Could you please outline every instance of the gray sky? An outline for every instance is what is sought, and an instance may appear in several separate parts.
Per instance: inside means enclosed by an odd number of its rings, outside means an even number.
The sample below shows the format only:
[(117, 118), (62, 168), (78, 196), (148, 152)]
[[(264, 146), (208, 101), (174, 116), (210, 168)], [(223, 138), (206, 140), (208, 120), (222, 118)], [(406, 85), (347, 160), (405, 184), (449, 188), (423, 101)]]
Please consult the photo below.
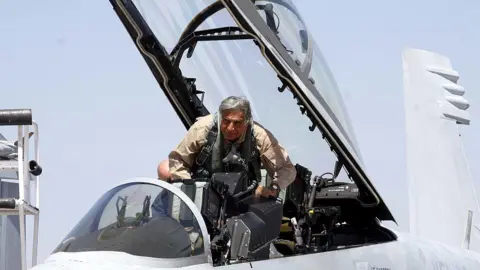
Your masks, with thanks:
[[(185, 130), (108, 2), (95, 0), (73, 1), (18, 1), (4, 1), (0, 13), (0, 70), (1, 108), (32, 108), (35, 120), (40, 124), (41, 140), (41, 164), (44, 169), (41, 188), (41, 216), (39, 252), (39, 261), (43, 261), (54, 248), (101, 195), (116, 184), (137, 176), (155, 177), (157, 165), (180, 140)], [(453, 66), (460, 74), (460, 83), (467, 90), (466, 97), (471, 103), (472, 126), (465, 128), (464, 140), (472, 174), (477, 186), (480, 177), (478, 144), (473, 140), (480, 137), (480, 130), (476, 123), (480, 110), (480, 83), (476, 81), (480, 60), (480, 40), (478, 32), (480, 5), (477, 1), (335, 1), (299, 0), (295, 2), (329, 65), (343, 94), (363, 158), (369, 174), (401, 226), (408, 226), (408, 214), (405, 160), (401, 54), (405, 46), (435, 51), (450, 57)], [(1, 132), (10, 138), (16, 134), (14, 128), (1, 128)]]

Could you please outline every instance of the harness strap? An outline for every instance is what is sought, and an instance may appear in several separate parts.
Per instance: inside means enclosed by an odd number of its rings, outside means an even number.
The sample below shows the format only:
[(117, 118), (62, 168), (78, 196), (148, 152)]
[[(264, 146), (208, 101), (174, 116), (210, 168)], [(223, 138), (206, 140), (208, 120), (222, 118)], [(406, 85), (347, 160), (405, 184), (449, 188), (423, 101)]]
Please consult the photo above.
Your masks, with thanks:
[(218, 133), (217, 118), (215, 114), (215, 116), (212, 125), (208, 133), (207, 137), (207, 141), (199, 154), (197, 155), (196, 162), (197, 165), (203, 165), (208, 158), (211, 154), (215, 143), (217, 138)]
[(260, 183), (261, 179), (260, 157), (260, 155), (257, 148), (256, 141), (255, 137), (252, 130), (251, 136), (252, 148), (251, 158), (250, 162), (252, 166), (256, 177), (257, 183)]

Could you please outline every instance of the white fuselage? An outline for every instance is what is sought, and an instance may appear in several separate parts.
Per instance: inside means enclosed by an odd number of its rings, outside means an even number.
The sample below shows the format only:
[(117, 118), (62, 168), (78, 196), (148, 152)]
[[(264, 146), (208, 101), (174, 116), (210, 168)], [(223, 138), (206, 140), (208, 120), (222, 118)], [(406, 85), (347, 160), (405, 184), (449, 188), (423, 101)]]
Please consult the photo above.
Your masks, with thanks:
[(369, 270), (373, 269), (392, 270), (410, 270), (414, 269), (431, 270), (480, 270), (480, 254), (467, 250), (452, 248), (441, 243), (419, 238), (406, 233), (394, 232), (399, 237), (396, 241), (380, 244), (373, 244), (366, 246), (326, 252), (251, 262), (214, 267), (208, 262), (203, 262), (188, 265), (179, 263), (182, 259), (175, 260), (169, 259), (157, 259), (133, 256), (128, 254), (112, 252), (57, 253), (52, 255), (42, 264), (31, 269), (34, 270), (79, 270), (83, 269), (102, 270), (107, 269), (128, 270), (167, 269), (173, 268), (194, 269), (198, 270), (215, 268), (226, 269), (250, 269), (254, 268), (261, 269), (289, 270), (296, 269), (306, 270), (310, 269), (353, 270)]

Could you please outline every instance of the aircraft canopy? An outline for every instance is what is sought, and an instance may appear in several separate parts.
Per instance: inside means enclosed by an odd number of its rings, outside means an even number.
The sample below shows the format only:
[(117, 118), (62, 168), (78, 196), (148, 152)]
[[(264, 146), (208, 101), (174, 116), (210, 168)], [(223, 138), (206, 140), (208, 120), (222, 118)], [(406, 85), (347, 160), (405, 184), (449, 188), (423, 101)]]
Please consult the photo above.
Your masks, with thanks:
[(193, 202), (179, 189), (165, 182), (153, 179), (147, 181), (139, 180), (117, 186), (104, 194), (93, 206), (52, 253), (69, 252), (102, 251), (121, 252), (136, 256), (165, 259), (178, 259), (183, 258), (187, 260), (197, 258), (196, 263), (206, 262), (207, 258), (204, 240), (207, 231), (200, 229), (205, 226), (202, 219), (199, 225), (196, 215), (200, 215)]
[(337, 159), (348, 172), (347, 176), (344, 170), (337, 178), (343, 181), (349, 178), (355, 181), (361, 192), (365, 206), (377, 209), (379, 220), (395, 220), (365, 172), (352, 128), (338, 87), (315, 41), (292, 2), (288, 0), (247, 1), (239, 0), (177, 0), (165, 5), (164, 1), (124, 0), (120, 2), (110, 0), (114, 8), (179, 118), (187, 129), (200, 117), (217, 111), (222, 100), (229, 96), (245, 96), (250, 102), (254, 120), (271, 132), (275, 138), (287, 151), (292, 161), (310, 169), (315, 176), (333, 171)]

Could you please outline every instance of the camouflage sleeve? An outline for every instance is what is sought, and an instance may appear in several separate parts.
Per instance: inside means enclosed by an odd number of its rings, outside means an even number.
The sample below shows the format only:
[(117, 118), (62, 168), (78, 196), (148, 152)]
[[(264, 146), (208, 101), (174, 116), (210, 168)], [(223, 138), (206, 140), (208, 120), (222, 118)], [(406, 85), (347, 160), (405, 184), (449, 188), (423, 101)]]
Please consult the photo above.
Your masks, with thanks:
[(278, 142), (271, 132), (265, 129), (259, 129), (256, 133), (257, 146), (259, 149), (263, 165), (267, 171), (273, 178), (272, 182), (278, 184), (281, 189), (288, 187), (294, 180), (296, 176), (296, 170), (289, 157), (287, 152)]
[(203, 126), (202, 121), (196, 121), (191, 127), (183, 139), (169, 155), (169, 171), (173, 179), (190, 179), (191, 177), (190, 173), (196, 157), (205, 142), (207, 131)]

